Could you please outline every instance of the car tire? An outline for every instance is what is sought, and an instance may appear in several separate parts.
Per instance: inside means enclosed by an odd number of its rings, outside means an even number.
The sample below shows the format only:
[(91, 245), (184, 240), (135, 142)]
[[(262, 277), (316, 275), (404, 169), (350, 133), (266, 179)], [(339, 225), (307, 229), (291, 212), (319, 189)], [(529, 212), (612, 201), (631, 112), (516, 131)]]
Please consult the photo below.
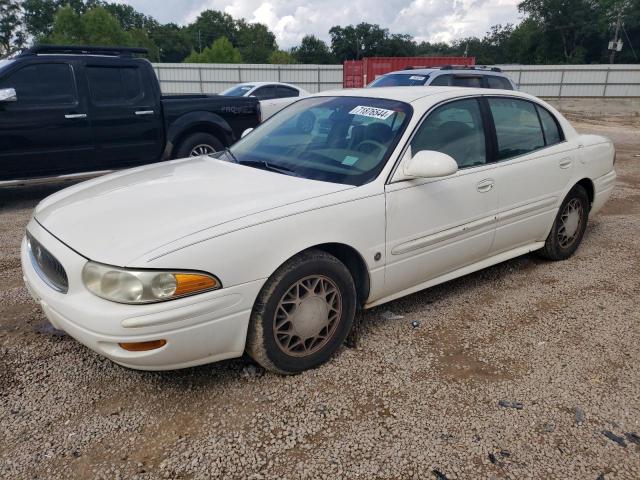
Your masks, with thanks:
[(289, 260), (270, 276), (259, 294), (252, 311), (247, 338), (246, 352), (258, 363), (266, 369), (282, 374), (294, 374), (324, 364), (339, 349), (350, 331), (356, 311), (356, 291), (354, 281), (347, 267), (335, 257), (323, 251), (312, 249), (304, 252)]
[(587, 226), (590, 204), (588, 196), (584, 188), (579, 185), (577, 185), (572, 188), (563, 201), (557, 214), (551, 230), (546, 240), (543, 248), (538, 253), (544, 258), (555, 261), (567, 259), (573, 255), (579, 246), (584, 235)]
[(224, 147), (218, 138), (209, 133), (203, 132), (199, 132), (188, 135), (179, 145), (175, 153), (174, 158), (185, 158), (195, 156), (210, 154), (222, 150)]

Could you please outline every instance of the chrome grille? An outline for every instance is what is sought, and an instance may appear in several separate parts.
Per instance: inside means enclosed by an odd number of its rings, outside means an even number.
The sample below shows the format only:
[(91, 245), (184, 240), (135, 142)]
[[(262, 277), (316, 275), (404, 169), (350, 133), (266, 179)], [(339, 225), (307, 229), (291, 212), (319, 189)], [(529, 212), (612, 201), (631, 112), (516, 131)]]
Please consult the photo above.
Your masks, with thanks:
[(27, 238), (30, 258), (34, 268), (43, 281), (56, 291), (63, 293), (67, 293), (68, 289), (68, 280), (66, 272), (60, 262), (33, 237), (27, 231)]

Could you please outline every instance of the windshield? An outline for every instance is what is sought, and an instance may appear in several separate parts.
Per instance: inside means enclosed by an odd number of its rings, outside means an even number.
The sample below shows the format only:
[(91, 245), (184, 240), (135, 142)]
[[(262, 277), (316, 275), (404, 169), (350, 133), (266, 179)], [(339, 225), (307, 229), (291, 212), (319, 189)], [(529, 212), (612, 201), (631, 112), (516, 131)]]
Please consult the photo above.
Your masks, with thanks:
[(402, 134), (412, 112), (412, 107), (404, 102), (382, 99), (355, 97), (316, 97), (301, 100), (284, 109), (231, 147), (230, 152), (238, 163), (311, 179), (351, 185), (361, 185), (375, 179), (382, 169)]
[(220, 93), (220, 95), (229, 96), (234, 96), (239, 97), (243, 96), (247, 93), (254, 88), (254, 85), (238, 85), (240, 86), (235, 86), (228, 89)]
[(425, 84), (429, 76), (430, 75), (397, 73), (398, 74), (388, 74), (379, 77), (370, 84), (369, 87), (377, 87), (400, 86), (421, 86)]

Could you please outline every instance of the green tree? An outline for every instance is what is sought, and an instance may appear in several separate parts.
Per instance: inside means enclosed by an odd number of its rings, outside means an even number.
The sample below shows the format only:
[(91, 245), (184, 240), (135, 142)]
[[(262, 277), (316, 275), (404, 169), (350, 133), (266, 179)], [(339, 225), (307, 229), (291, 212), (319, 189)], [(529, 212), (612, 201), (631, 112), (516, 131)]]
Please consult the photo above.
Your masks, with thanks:
[(313, 35), (307, 35), (303, 37), (300, 45), (292, 49), (291, 54), (297, 63), (306, 64), (329, 64), (336, 63), (336, 60), (326, 43)]
[(21, 4), (13, 0), (0, 0), (0, 58), (9, 55), (13, 53), (24, 45), (24, 34), (22, 22), (22, 15)]
[(96, 2), (117, 19), (119, 23), (125, 31), (130, 31), (134, 29), (141, 29), (149, 32), (159, 24), (156, 20), (137, 11), (129, 5), (118, 3)]
[(190, 55), (183, 61), (186, 63), (242, 63), (242, 57), (238, 49), (234, 47), (227, 37), (221, 37), (213, 42), (211, 46), (206, 48), (201, 52), (192, 51)]
[(417, 53), (417, 46), (411, 35), (403, 34), (389, 34), (382, 43), (379, 54), (382, 56), (415, 56)]
[(78, 14), (84, 13), (87, 9), (95, 6), (100, 3), (95, 0), (91, 0), (87, 2), (83, 0), (23, 0), (24, 18), (25, 28), (28, 34), (37, 39), (42, 39), (51, 35), (56, 14), (59, 9), (63, 7), (70, 7), (72, 11)]
[(60, 7), (55, 16), (51, 34), (47, 37), (40, 39), (41, 42), (65, 45), (75, 44), (119, 46), (131, 46), (144, 47), (149, 50), (148, 58), (153, 61), (159, 60), (159, 49), (148, 35), (146, 31), (141, 28), (133, 28), (129, 31), (125, 31), (116, 18), (112, 15), (102, 6), (97, 6), (80, 15), (70, 6)]
[(545, 53), (545, 62), (578, 63), (590, 60), (594, 57), (600, 57), (599, 34), (605, 27), (606, 18), (603, 14), (602, 3), (596, 0), (524, 0), (518, 6), (519, 10), (524, 13), (541, 27), (543, 35), (539, 40), (543, 45)]
[(129, 38), (126, 41), (125, 45), (146, 48), (148, 51), (147, 58), (151, 61), (156, 62), (161, 60), (159, 47), (155, 43), (149, 36), (146, 30), (141, 28), (135, 28), (128, 32), (126, 32)]
[(271, 53), (268, 63), (273, 64), (293, 64), (297, 63), (295, 59), (292, 54), (286, 51), (280, 50), (276, 50)]
[(277, 48), (275, 35), (264, 24), (256, 23), (248, 23), (243, 20), (238, 20), (236, 24), (237, 31), (235, 45), (239, 50), (245, 62), (250, 63), (268, 63), (270, 56)]
[[(131, 38), (118, 22), (116, 18), (112, 15), (104, 8), (99, 6), (88, 11), (80, 17), (85, 36), (85, 43), (92, 45), (128, 45), (132, 43)], [(55, 22), (54, 24), (54, 33), (55, 31)]]
[(359, 59), (372, 56), (379, 56), (383, 54), (386, 43), (389, 37), (389, 32), (378, 25), (365, 23), (364, 22), (357, 25), (350, 25), (345, 27), (335, 26), (330, 29), (329, 33), (331, 37), (331, 49), (333, 53), (339, 61)]
[(219, 38), (224, 37), (231, 41), (235, 46), (237, 30), (235, 21), (229, 14), (213, 10), (204, 10), (197, 18), (194, 22), (186, 27), (185, 31), (193, 45), (195, 50), (199, 51), (203, 49)]
[(50, 35), (40, 40), (43, 42), (65, 45), (76, 44), (85, 44), (87, 36), (82, 20), (79, 14), (74, 11), (71, 6), (60, 7), (55, 15)]
[(150, 31), (150, 37), (157, 46), (159, 50), (160, 61), (165, 62), (171, 62), (175, 63), (182, 62), (194, 48), (194, 44), (190, 41), (190, 37), (184, 29), (173, 23), (167, 23), (169, 24), (153, 26)]

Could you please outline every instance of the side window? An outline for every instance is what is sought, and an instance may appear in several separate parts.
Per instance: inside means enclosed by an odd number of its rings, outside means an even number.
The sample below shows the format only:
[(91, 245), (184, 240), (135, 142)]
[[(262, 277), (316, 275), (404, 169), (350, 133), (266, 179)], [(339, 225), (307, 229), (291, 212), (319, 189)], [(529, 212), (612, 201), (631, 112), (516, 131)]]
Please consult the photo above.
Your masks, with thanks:
[(425, 120), (419, 128), (411, 143), (411, 151), (413, 155), (422, 150), (433, 150), (448, 154), (455, 159), (460, 169), (462, 168), (485, 164), (487, 161), (484, 129), (480, 107), (477, 99), (465, 99), (446, 104), (433, 111)]
[(513, 90), (511, 83), (506, 79), (502, 77), (494, 76), (486, 76), (487, 81), (488, 85), (488, 88), (494, 89), (498, 89)]
[(436, 77), (428, 84), (431, 86), (449, 86), (451, 83), (452, 75), (440, 75)]
[(74, 78), (70, 65), (59, 63), (55, 64), (35, 64), (24, 67), (0, 81), (0, 88), (12, 88), (16, 89), (17, 101), (14, 107), (31, 106), (54, 106), (76, 104), (77, 98)]
[(284, 86), (277, 86), (277, 97), (280, 98), (298, 97), (299, 95), (299, 91), (293, 88)]
[(498, 144), (498, 159), (502, 160), (529, 153), (545, 146), (542, 130), (534, 104), (530, 102), (511, 98), (489, 98), (488, 100), (495, 126)]
[(269, 86), (264, 86), (259, 88), (251, 94), (261, 100), (276, 98), (276, 87), (272, 85), (267, 85)]
[(107, 106), (110, 105), (133, 104), (144, 99), (145, 95), (139, 67), (88, 66), (86, 70), (88, 79), (91, 99), (94, 104)]
[(482, 81), (482, 76), (455, 75), (453, 78), (452, 86), (460, 87), (464, 87), (483, 88)]
[(559, 143), (563, 140), (559, 125), (553, 116), (545, 109), (539, 106), (536, 106), (542, 125), (546, 142), (546, 145), (553, 145)]

